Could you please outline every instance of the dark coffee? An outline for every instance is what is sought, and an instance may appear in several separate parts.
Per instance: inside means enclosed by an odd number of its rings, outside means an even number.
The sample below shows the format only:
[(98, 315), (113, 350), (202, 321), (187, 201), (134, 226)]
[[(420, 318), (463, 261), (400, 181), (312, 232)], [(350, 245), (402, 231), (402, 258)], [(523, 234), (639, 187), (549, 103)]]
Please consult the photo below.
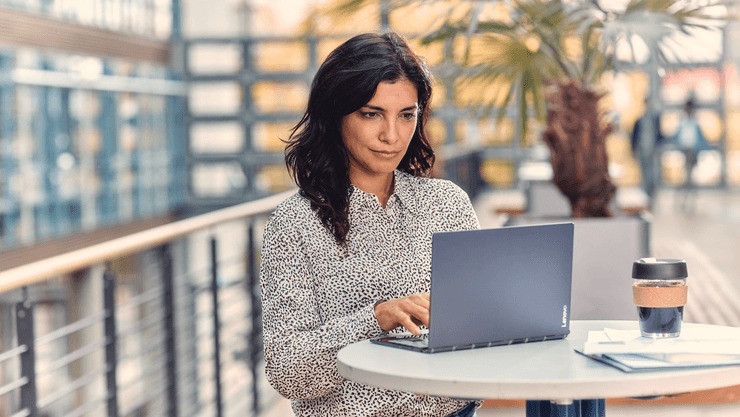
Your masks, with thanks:
[(679, 337), (683, 318), (683, 308), (687, 301), (688, 291), (687, 281), (688, 273), (685, 261), (676, 259), (641, 258), (633, 263), (632, 275), (633, 279), (633, 299), (638, 311), (640, 328), (642, 336), (653, 338), (666, 338)]
[(659, 334), (680, 334), (684, 307), (679, 307), (658, 308), (650, 307), (638, 307), (639, 318), (642, 331), (646, 333)]

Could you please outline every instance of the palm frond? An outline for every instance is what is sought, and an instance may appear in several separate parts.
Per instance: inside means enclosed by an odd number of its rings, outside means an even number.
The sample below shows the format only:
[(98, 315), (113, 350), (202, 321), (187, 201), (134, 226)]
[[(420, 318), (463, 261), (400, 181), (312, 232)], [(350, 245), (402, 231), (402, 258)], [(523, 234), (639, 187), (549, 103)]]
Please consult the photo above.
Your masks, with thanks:
[(346, 0), (334, 4), (330, 4), (326, 10), (327, 14), (332, 17), (341, 19), (346, 17), (351, 16), (358, 10), (366, 6), (376, 2), (369, 0)]
[[(356, 15), (358, 11), (362, 10), (368, 6), (377, 5), (379, 4), (379, 0), (340, 0), (342, 1), (333, 2), (327, 5), (323, 11), (329, 17), (337, 19), (346, 19), (351, 18)], [(418, 0), (385, 0), (389, 9), (391, 10), (418, 3)]]

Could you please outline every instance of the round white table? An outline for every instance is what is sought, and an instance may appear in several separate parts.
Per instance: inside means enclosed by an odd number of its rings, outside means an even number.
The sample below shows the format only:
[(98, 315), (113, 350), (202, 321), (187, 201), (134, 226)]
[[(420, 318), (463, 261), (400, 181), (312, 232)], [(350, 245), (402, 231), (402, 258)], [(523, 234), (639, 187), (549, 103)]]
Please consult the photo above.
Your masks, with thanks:
[[(740, 384), (740, 366), (627, 373), (578, 354), (573, 348), (582, 348), (589, 330), (618, 329), (637, 329), (637, 321), (571, 321), (571, 334), (566, 339), (496, 347), (428, 354), (372, 344), (368, 341), (357, 342), (341, 349), (338, 355), (338, 370), (343, 377), (361, 383), (389, 389), (408, 391), (423, 394), (473, 399), (527, 399), (528, 416), (551, 415), (530, 408), (539, 407), (537, 399), (567, 406), (577, 400), (622, 397), (649, 397), (725, 387)], [(683, 323), (685, 329), (694, 326), (706, 326), (718, 331), (740, 333), (740, 328)], [(604, 410), (580, 414), (577, 409), (575, 414), (569, 411), (563, 415), (604, 415)], [(588, 407), (603, 407), (603, 399), (597, 404)]]

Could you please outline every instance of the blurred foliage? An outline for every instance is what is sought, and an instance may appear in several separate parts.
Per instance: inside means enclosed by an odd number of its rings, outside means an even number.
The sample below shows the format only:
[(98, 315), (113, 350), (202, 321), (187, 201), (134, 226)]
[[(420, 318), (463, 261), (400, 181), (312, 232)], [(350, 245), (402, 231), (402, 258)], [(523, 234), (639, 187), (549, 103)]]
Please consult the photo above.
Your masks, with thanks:
[[(342, 22), (346, 25), (378, 15), (384, 3), (390, 17), (390, 25), (394, 30), (419, 36), (421, 45), (438, 46), (421, 52), (431, 63), (457, 66), (456, 99), (459, 104), (494, 109), (501, 118), (507, 108), (513, 106), (518, 116), (517, 122), (525, 138), (530, 127), (529, 119), (532, 115), (541, 122), (545, 121), (547, 107), (545, 89), (557, 82), (576, 80), (586, 89), (597, 89), (604, 73), (614, 70), (619, 52), (619, 60), (636, 61), (640, 50), (647, 50), (660, 66), (678, 63), (685, 54), (671, 37), (678, 33), (690, 35), (697, 30), (714, 30), (727, 21), (729, 1), (626, 0), (622, 1), (568, 0), (513, 0), (507, 1), (451, 0), (337, 0), (319, 12), (333, 22)], [(438, 45), (450, 45), (452, 49), (447, 52)]]

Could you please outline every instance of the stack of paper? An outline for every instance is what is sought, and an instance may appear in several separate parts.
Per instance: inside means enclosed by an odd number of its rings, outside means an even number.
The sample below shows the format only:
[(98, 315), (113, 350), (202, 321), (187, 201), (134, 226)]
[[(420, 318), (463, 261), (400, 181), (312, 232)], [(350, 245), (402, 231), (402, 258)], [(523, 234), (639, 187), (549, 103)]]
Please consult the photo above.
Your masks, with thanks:
[(577, 350), (578, 352), (627, 372), (663, 369), (715, 366), (740, 365), (740, 334), (734, 332), (730, 334), (719, 333), (710, 328), (691, 328), (683, 331), (679, 338), (655, 339), (641, 337), (639, 330), (627, 330), (605, 329), (601, 331), (590, 331), (582, 350)]

